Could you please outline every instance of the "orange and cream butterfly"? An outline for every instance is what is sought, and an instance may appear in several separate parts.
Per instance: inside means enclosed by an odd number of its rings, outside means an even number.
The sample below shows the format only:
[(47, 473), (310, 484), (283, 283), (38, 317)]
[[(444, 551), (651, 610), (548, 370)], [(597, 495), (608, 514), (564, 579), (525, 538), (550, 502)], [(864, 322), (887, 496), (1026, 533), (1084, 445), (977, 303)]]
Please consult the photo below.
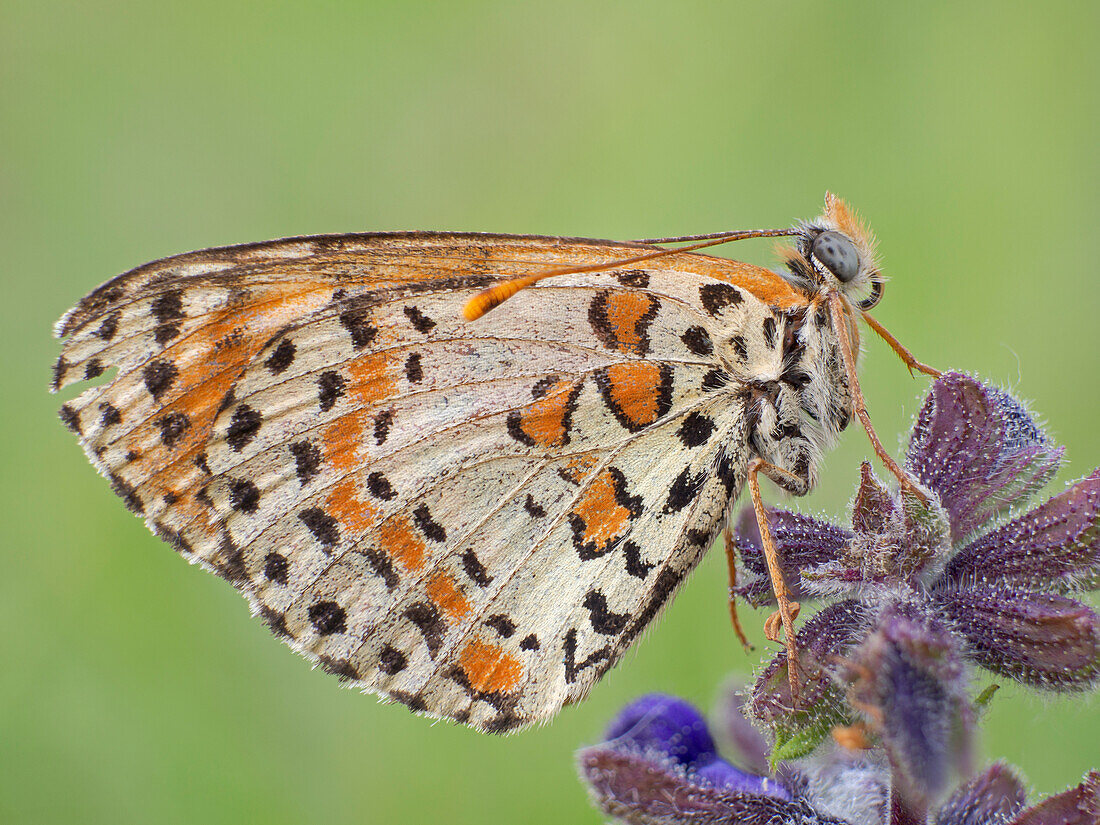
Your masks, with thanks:
[[(341, 679), (429, 714), (499, 733), (543, 721), (584, 695), (654, 619), (726, 524), (733, 501), (748, 481), (759, 509), (758, 471), (799, 495), (812, 487), (822, 452), (856, 413), (871, 432), (855, 381), (856, 319), (863, 315), (912, 366), (926, 370), (864, 312), (883, 294), (871, 236), (841, 201), (828, 195), (823, 217), (793, 229), (712, 236), (681, 250), (661, 249), (651, 243), (505, 235), (419, 232), (302, 237), (188, 253), (141, 266), (102, 285), (62, 318), (55, 331), (65, 344), (55, 369), (54, 390), (114, 372), (61, 408), (61, 416), (126, 505), (181, 554), (233, 583), (278, 637)], [(691, 251), (738, 237), (795, 235), (783, 273)], [(789, 653), (794, 611), (772, 558)], [(876, 451), (897, 470), (871, 433)]]

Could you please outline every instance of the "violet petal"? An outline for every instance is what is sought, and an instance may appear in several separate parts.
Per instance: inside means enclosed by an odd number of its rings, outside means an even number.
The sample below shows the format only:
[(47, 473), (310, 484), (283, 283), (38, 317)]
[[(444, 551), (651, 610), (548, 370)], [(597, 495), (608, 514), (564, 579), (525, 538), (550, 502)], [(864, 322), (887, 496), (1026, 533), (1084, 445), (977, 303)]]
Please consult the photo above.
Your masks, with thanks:
[[(830, 523), (780, 509), (768, 508), (769, 527), (780, 557), (781, 568), (786, 582), (796, 599), (808, 598), (801, 581), (800, 570), (838, 559), (851, 537), (851, 533)], [(763, 552), (759, 528), (752, 507), (745, 507), (736, 524), (736, 538), (746, 579), (735, 592), (757, 607), (775, 602)]]
[(733, 792), (765, 793), (765, 788), (771, 787), (770, 795), (789, 800), (790, 794), (773, 780), (741, 770), (719, 757), (703, 716), (689, 703), (677, 697), (660, 694), (650, 694), (632, 702), (617, 715), (608, 728), (605, 745), (621, 752), (640, 754), (664, 764), (679, 767), (714, 787)]
[(982, 667), (1032, 686), (1063, 691), (1090, 687), (1100, 676), (1100, 617), (1089, 607), (1065, 596), (994, 588), (971, 588), (939, 594), (940, 604), (970, 645), (969, 655)]
[(732, 792), (714, 787), (680, 767), (640, 754), (621, 751), (609, 745), (600, 745), (584, 749), (578, 755), (580, 774), (597, 806), (607, 815), (624, 822), (640, 825), (670, 825), (732, 823), (750, 823), (757, 825), (845, 825), (842, 821), (819, 815), (804, 802), (776, 798), (767, 794), (778, 787), (774, 781), (758, 776), (759, 792)]
[(676, 697), (660, 694), (650, 694), (633, 701), (617, 714), (608, 727), (604, 738), (613, 745), (637, 751), (657, 751), (679, 764), (689, 768), (709, 762), (717, 757), (716, 748), (703, 717), (692, 705)]
[(1062, 793), (1055, 795), (1024, 811), (1011, 821), (1009, 825), (1100, 825), (1100, 773), (1092, 770), (1079, 785)]
[(934, 821), (936, 825), (1004, 825), (1011, 817), (1022, 809), (1026, 802), (1026, 792), (1021, 782), (1005, 764), (997, 763), (955, 791), (940, 808)]
[(857, 707), (866, 709), (881, 731), (884, 744), (897, 773), (904, 793), (924, 808), (947, 788), (951, 773), (966, 773), (969, 754), (970, 716), (966, 699), (964, 670), (961, 654), (946, 627), (920, 602), (901, 602), (885, 610), (878, 620), (878, 626), (854, 655), (853, 672), (859, 676), (852, 692)]
[(747, 692), (740, 689), (731, 689), (723, 692), (717, 712), (721, 732), (720, 737), (732, 744), (736, 751), (737, 761), (753, 772), (763, 774), (769, 771), (768, 754), (770, 750), (770, 744), (756, 727), (746, 718), (744, 710), (748, 696)]
[(1020, 403), (1003, 391), (990, 387), (960, 373), (946, 373), (934, 383), (918, 418), (911, 437), (906, 464), (921, 482), (937, 493), (951, 520), (953, 535), (960, 539), (986, 524), (1033, 493), (1050, 479), (1060, 464), (1062, 451), (1051, 444)]
[(790, 792), (775, 778), (743, 771), (723, 759), (716, 759), (694, 770), (694, 775), (707, 784), (717, 789), (733, 793), (754, 793), (786, 800), (792, 799)]
[(1100, 468), (1092, 474), (1038, 507), (982, 536), (958, 553), (947, 566), (943, 579), (958, 590), (973, 585), (1010, 585), (1064, 591), (1095, 588), (1100, 577)]
[(855, 532), (864, 534), (881, 533), (888, 531), (897, 516), (895, 500), (890, 492), (874, 474), (869, 462), (863, 461), (860, 470), (860, 480), (853, 506), (852, 517), (852, 524)]

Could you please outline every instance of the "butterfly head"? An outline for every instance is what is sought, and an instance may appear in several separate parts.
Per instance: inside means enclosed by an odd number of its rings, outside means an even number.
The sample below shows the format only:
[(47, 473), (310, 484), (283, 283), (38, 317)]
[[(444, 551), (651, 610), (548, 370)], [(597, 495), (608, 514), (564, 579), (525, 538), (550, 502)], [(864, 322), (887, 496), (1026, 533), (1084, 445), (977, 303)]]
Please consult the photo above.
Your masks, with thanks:
[(879, 268), (875, 251), (876, 242), (872, 233), (844, 201), (827, 192), (824, 213), (814, 221), (801, 224), (795, 247), (780, 250), (789, 270), (788, 280), (805, 292), (813, 294), (828, 290), (837, 290), (863, 311), (875, 306), (882, 297), (884, 280)]

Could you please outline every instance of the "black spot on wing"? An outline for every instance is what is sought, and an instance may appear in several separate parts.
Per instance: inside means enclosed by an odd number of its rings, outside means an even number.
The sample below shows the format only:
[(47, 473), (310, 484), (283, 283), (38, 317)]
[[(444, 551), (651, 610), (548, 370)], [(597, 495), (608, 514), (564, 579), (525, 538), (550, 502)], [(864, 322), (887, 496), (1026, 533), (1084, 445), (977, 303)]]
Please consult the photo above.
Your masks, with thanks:
[(98, 377), (104, 373), (105, 369), (98, 358), (92, 358), (85, 366), (85, 379), (90, 380)]
[(295, 460), (296, 472), (301, 485), (305, 485), (319, 472), (322, 456), (320, 449), (310, 441), (301, 441), (290, 444), (288, 448)]
[(712, 316), (716, 316), (727, 307), (739, 305), (744, 300), (741, 294), (735, 287), (722, 283), (704, 284), (700, 289), (700, 299), (704, 309)]
[(439, 611), (434, 605), (426, 602), (418, 602), (409, 607), (403, 615), (419, 628), (429, 649), (429, 653), (433, 658), (438, 652), (442, 642), (445, 626)]
[(712, 391), (720, 389), (728, 384), (731, 379), (730, 375), (724, 371), (719, 369), (712, 369), (705, 374), (702, 380), (701, 385), (704, 390)]
[(333, 407), (338, 399), (344, 395), (346, 384), (344, 377), (336, 371), (326, 371), (319, 376), (317, 381), (318, 389), (318, 398), (321, 411), (328, 411)]
[(163, 294), (153, 301), (150, 310), (152, 315), (158, 324), (153, 337), (157, 343), (163, 345), (179, 335), (179, 324), (185, 317), (182, 307), (182, 297), (180, 291), (174, 291)]
[(634, 541), (626, 541), (623, 546), (627, 573), (637, 578), (644, 580), (655, 565), (652, 563), (643, 562), (641, 558), (640, 548)]
[(700, 326), (691, 326), (681, 335), (681, 339), (685, 345), (693, 354), (701, 356), (707, 356), (712, 354), (714, 349), (712, 340), (706, 329)]
[(618, 614), (610, 610), (606, 598), (602, 592), (597, 589), (592, 589), (586, 594), (583, 605), (590, 613), (590, 622), (594, 630), (602, 635), (616, 635), (623, 629), (630, 617), (628, 613)]
[(371, 315), (369, 308), (351, 308), (339, 315), (340, 322), (348, 332), (352, 340), (353, 347), (357, 350), (362, 349), (370, 344), (376, 336), (378, 331), (370, 322)]
[(296, 345), (289, 339), (283, 339), (264, 363), (265, 367), (275, 376), (285, 371), (294, 361), (296, 354)]
[(225, 440), (234, 451), (239, 452), (254, 438), (262, 423), (262, 414), (246, 404), (241, 404), (234, 412), (226, 432)]
[(685, 417), (677, 432), (677, 436), (686, 447), (692, 448), (700, 446), (707, 442), (715, 430), (715, 425), (712, 419), (698, 412), (693, 412)]
[(177, 290), (164, 293), (153, 301), (150, 308), (150, 313), (159, 324), (163, 324), (181, 320), (185, 317), (182, 308), (182, 293)]
[(228, 482), (230, 504), (233, 509), (246, 514), (255, 512), (258, 508), (260, 493), (256, 485), (248, 479), (233, 479)]
[(699, 493), (707, 475), (703, 473), (692, 475), (686, 467), (674, 480), (669, 490), (666, 504), (664, 509), (666, 513), (678, 512), (692, 502)]
[(278, 636), (284, 637), (289, 636), (289, 630), (285, 621), (285, 614), (277, 611), (265, 605), (261, 606), (259, 615), (272, 632)]
[(186, 414), (177, 411), (164, 416), (155, 422), (161, 432), (161, 441), (167, 448), (173, 448), (191, 425), (190, 419)]
[(386, 441), (394, 419), (394, 409), (388, 409), (377, 414), (374, 418), (374, 437), (377, 445), (381, 445)]
[(648, 287), (650, 282), (650, 277), (648, 272), (644, 270), (624, 270), (616, 273), (616, 276), (620, 283), (626, 286), (644, 289)]
[(396, 495), (390, 483), (383, 473), (376, 471), (369, 474), (367, 480), (367, 487), (370, 494), (376, 498), (387, 501), (393, 499)]
[(418, 307), (414, 306), (404, 306), (403, 311), (415, 329), (421, 333), (426, 334), (432, 330), (437, 324), (432, 319), (424, 315)]
[(264, 567), (263, 572), (264, 576), (267, 580), (284, 585), (288, 582), (289, 563), (286, 557), (276, 552), (272, 551), (267, 554), (264, 560)]
[(172, 324), (162, 324), (157, 327), (154, 334), (154, 340), (162, 346), (179, 335), (179, 325), (174, 323)]
[(434, 521), (426, 504), (421, 504), (413, 511), (413, 518), (416, 524), (426, 537), (435, 542), (441, 543), (446, 541), (446, 533), (444, 529), (441, 525)]
[(157, 400), (170, 389), (178, 375), (178, 368), (170, 361), (162, 360), (150, 362), (143, 370), (143, 378), (145, 386), (151, 395)]
[(112, 489), (116, 494), (122, 498), (127, 508), (132, 512), (139, 515), (144, 514), (144, 504), (133, 487), (122, 479), (119, 475), (113, 473), (107, 476)]
[(58, 390), (68, 371), (69, 365), (65, 360), (64, 356), (60, 356), (55, 362), (53, 366), (53, 376), (51, 386), (54, 391)]
[(325, 636), (346, 631), (346, 615), (344, 609), (333, 601), (318, 601), (309, 608), (308, 614), (311, 622), (319, 635)]
[(411, 383), (420, 383), (423, 379), (423, 369), (421, 355), (420, 353), (411, 353), (406, 360), (404, 369), (407, 380)]
[(321, 508), (313, 507), (299, 512), (298, 517), (307, 527), (318, 541), (327, 547), (335, 545), (339, 539), (338, 521), (326, 513)]
[(117, 332), (120, 320), (120, 314), (116, 312), (106, 317), (99, 326), (92, 334), (104, 341), (111, 341)]
[(388, 691), (388, 696), (400, 702), (408, 707), (412, 712), (422, 712), (427, 710), (428, 706), (423, 696), (398, 690)]
[(493, 577), (489, 575), (486, 569), (472, 549), (468, 549), (461, 555), (460, 560), (467, 576), (480, 587), (486, 587), (493, 581)]
[(347, 658), (334, 658), (322, 655), (318, 657), (318, 663), (325, 672), (334, 675), (342, 682), (354, 681), (359, 680), (360, 674)]
[(516, 626), (509, 617), (503, 614), (495, 614), (486, 619), (484, 624), (494, 630), (503, 638), (510, 638), (515, 632)]
[(122, 419), (121, 414), (118, 409), (108, 402), (104, 402), (99, 405), (99, 409), (101, 413), (101, 426), (104, 428), (121, 423)]
[(63, 423), (72, 431), (78, 435), (82, 435), (82, 430), (80, 420), (79, 413), (69, 405), (65, 404), (59, 410), (59, 416)]
[(388, 644), (384, 644), (379, 654), (379, 668), (382, 673), (391, 676), (401, 672), (407, 667), (408, 661), (406, 656), (400, 651)]
[(242, 549), (234, 543), (227, 533), (223, 533), (220, 547), (217, 553), (210, 561), (219, 575), (239, 587), (250, 581)]
[(363, 555), (371, 566), (373, 572), (382, 579), (388, 590), (392, 590), (399, 584), (400, 580), (389, 555), (383, 551), (376, 548), (368, 548), (363, 550), (355, 550)]
[(737, 464), (728, 453), (723, 452), (717, 463), (717, 475), (720, 481), (726, 489), (727, 497), (734, 498), (740, 491), (746, 471), (745, 466)]

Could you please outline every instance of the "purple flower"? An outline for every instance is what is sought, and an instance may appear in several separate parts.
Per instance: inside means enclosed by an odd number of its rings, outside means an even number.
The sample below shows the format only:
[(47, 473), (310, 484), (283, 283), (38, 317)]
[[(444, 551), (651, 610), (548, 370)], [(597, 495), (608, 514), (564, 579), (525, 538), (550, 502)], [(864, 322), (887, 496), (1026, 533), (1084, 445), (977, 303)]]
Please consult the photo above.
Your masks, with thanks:
[(934, 825), (1098, 825), (1100, 821), (1100, 773), (1090, 772), (1079, 785), (1025, 809), (1026, 793), (1020, 780), (1004, 764), (996, 764), (954, 792), (940, 808), (933, 819)]
[[(769, 512), (769, 523), (784, 563), (784, 576), (797, 597), (831, 602), (798, 632), (803, 700), (798, 710), (792, 707), (785, 654), (778, 655), (760, 674), (749, 706), (754, 716), (770, 725), (778, 737), (772, 759), (790, 759), (810, 752), (834, 726), (864, 722), (879, 738), (905, 791), (925, 807), (946, 789), (952, 774), (966, 774), (972, 711), (967, 696), (967, 662), (1038, 688), (1062, 691), (1090, 688), (1100, 679), (1100, 616), (1068, 595), (1100, 584), (1100, 469), (1029, 512), (1018, 509), (1056, 472), (1062, 456), (1016, 399), (966, 376), (951, 372), (936, 381), (918, 417), (907, 453), (907, 470), (932, 494), (930, 504), (887, 489), (864, 463), (853, 507), (851, 530), (777, 509)], [(739, 548), (748, 579), (739, 593), (757, 605), (770, 601), (758, 531), (749, 513), (739, 523)]]
[[(882, 825), (890, 821), (890, 776), (883, 762), (835, 748), (824, 756), (798, 765), (782, 764), (773, 778), (742, 770), (719, 756), (704, 718), (691, 705), (674, 697), (655, 694), (633, 701), (611, 722), (604, 742), (578, 752), (580, 775), (600, 811), (617, 821), (639, 825)], [(1005, 766), (997, 763), (950, 795), (940, 808), (919, 820), (941, 825), (1097, 825), (1100, 821), (1100, 774), (1092, 773), (1078, 786), (1025, 809), (1026, 795), (1021, 781)], [(764, 743), (739, 712), (741, 696), (731, 695), (723, 712), (729, 737), (745, 746), (751, 761)]]
[(581, 750), (578, 755), (580, 774), (599, 810), (619, 821), (641, 825), (677, 825), (681, 823), (744, 823), (751, 825), (845, 825), (845, 820), (822, 813), (778, 778), (758, 775), (741, 769), (719, 757), (705, 721), (696, 709), (676, 697), (654, 694), (640, 698), (626, 707), (611, 723), (603, 743)]

